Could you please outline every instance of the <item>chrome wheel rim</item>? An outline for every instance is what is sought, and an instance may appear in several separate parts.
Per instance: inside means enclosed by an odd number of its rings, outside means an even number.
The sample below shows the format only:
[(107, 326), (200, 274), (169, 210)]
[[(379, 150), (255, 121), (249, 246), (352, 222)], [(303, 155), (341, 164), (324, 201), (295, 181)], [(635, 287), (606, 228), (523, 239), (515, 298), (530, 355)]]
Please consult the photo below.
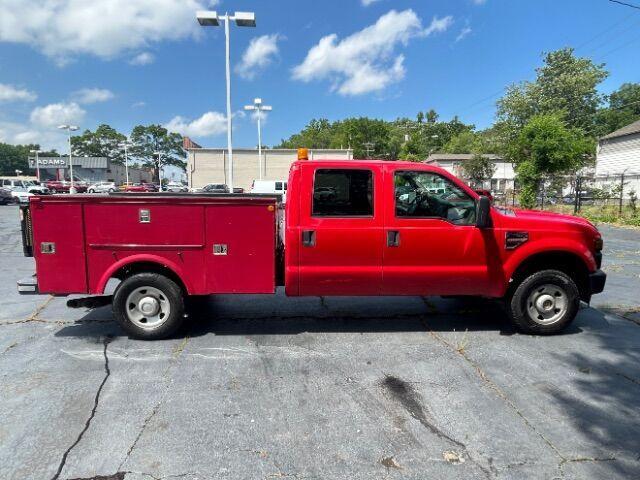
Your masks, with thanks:
[(154, 287), (144, 286), (138, 288), (131, 292), (127, 298), (126, 307), (126, 313), (129, 320), (135, 325), (146, 330), (150, 330), (155, 329), (165, 323), (170, 314), (170, 304), (166, 295), (160, 290)]
[(526, 307), (530, 318), (535, 322), (542, 325), (549, 325), (557, 322), (563, 318), (568, 308), (568, 298), (566, 293), (561, 287), (551, 284), (546, 284), (536, 287), (529, 295), (526, 302)]

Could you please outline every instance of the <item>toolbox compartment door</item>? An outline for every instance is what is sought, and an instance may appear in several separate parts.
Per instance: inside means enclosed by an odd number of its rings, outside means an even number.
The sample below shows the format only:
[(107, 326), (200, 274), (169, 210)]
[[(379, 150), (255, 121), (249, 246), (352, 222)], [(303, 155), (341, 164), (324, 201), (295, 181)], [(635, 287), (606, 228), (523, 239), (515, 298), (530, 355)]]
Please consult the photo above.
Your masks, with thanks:
[(87, 293), (86, 264), (82, 205), (78, 203), (39, 202), (31, 205), (31, 212), (33, 224), (33, 253), (35, 258), (39, 292), (60, 294)]
[(262, 205), (215, 205), (207, 206), (205, 211), (207, 244), (205, 248), (207, 288), (209, 293), (274, 293), (275, 287), (276, 214), (274, 206), (261, 204)]

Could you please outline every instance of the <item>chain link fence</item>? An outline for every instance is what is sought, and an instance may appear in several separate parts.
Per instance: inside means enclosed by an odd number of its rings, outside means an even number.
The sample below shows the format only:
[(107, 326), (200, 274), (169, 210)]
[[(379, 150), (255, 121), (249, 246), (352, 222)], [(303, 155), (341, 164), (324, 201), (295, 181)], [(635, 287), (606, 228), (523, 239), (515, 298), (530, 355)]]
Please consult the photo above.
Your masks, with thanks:
[[(568, 176), (562, 176), (546, 179), (541, 185), (536, 198), (536, 208), (546, 210), (577, 215), (605, 217), (609, 217), (615, 222), (615, 217), (636, 216), (640, 215), (640, 209), (637, 201), (640, 194), (640, 172), (627, 171), (623, 173), (604, 175), (594, 175), (580, 174)], [(519, 189), (516, 181), (514, 188), (497, 189), (492, 191), (495, 205), (519, 207)]]

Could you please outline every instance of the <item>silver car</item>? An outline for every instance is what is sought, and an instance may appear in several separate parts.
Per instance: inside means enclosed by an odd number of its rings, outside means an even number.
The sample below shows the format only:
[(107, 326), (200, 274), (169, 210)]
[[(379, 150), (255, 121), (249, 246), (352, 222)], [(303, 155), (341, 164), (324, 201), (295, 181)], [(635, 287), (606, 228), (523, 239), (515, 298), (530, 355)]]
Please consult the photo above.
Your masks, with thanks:
[(90, 185), (87, 190), (88, 193), (109, 193), (116, 192), (118, 189), (114, 182), (97, 182)]

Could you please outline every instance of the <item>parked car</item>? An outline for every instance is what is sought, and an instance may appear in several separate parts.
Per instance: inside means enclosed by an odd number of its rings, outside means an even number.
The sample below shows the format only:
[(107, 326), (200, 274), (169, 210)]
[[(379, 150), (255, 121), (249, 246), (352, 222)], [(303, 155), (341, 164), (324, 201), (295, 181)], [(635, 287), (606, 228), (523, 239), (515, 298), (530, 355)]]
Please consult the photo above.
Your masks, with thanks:
[(29, 198), (33, 196), (34, 194), (27, 191), (22, 187), (16, 187), (10, 191), (12, 196), (15, 203), (29, 203)]
[(125, 183), (119, 187), (120, 191), (129, 192), (139, 192), (137, 193), (146, 192), (154, 192), (158, 191), (156, 186), (154, 184), (140, 183), (128, 183), (130, 184)]
[(117, 187), (114, 182), (96, 182), (87, 188), (88, 193), (111, 193), (117, 191)]
[(282, 195), (282, 202), (285, 203), (286, 201), (287, 181), (263, 180), (254, 180), (251, 189), (251, 193), (267, 193), (278, 194)]
[(23, 189), (28, 192), (34, 194), (48, 194), (50, 193), (48, 188), (30, 180), (26, 180), (8, 177), (2, 177), (0, 180), (0, 186), (9, 190), (19, 189)]
[(188, 187), (180, 183), (176, 182), (170, 182), (164, 187), (164, 191), (175, 192), (188, 192)]
[(205, 193), (229, 193), (229, 189), (227, 185), (225, 184), (211, 183), (213, 184), (208, 184), (198, 190)]
[(14, 198), (10, 190), (3, 188), (0, 187), (0, 204), (5, 205), (9, 204), (10, 203), (14, 203)]
[[(69, 193), (71, 186), (71, 182), (64, 180), (50, 180), (44, 183), (52, 194), (61, 193)], [(87, 190), (87, 186), (85, 182), (79, 181), (74, 181), (74, 187), (77, 193), (85, 193)]]

